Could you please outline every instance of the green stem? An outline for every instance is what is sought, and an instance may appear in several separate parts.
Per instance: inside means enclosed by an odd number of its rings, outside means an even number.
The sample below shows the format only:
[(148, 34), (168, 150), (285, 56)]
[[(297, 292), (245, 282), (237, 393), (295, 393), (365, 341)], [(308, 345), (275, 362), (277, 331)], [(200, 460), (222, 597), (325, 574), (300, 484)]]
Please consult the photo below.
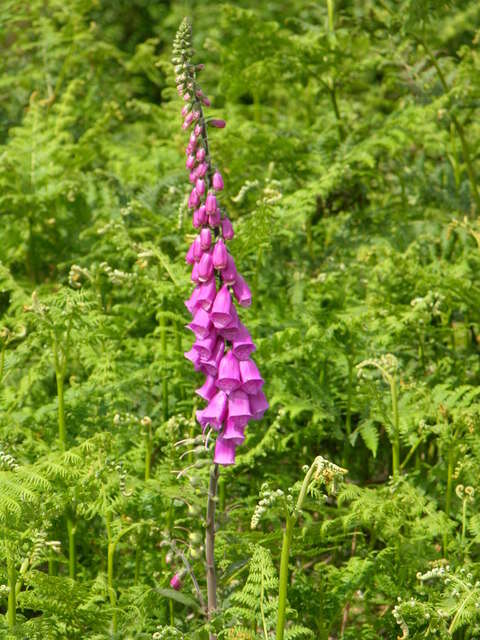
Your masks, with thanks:
[(327, 0), (328, 20), (328, 28), (329, 32), (333, 33), (334, 29), (334, 0)]
[(65, 415), (64, 392), (65, 363), (60, 361), (61, 357), (59, 353), (58, 345), (56, 339), (54, 339), (53, 347), (54, 353), (54, 359), (56, 379), (58, 404), (58, 427), (60, 446), (64, 452), (66, 449), (66, 436)]
[(167, 357), (167, 335), (166, 318), (164, 314), (161, 314), (160, 319), (160, 332), (161, 340), (160, 344), (161, 350), (161, 356), (163, 364), (162, 391), (162, 396), (163, 418), (165, 422), (168, 418), (169, 409), (168, 404), (168, 384), (166, 367)]
[(76, 575), (76, 549), (75, 542), (76, 526), (74, 521), (71, 516), (67, 516), (68, 547), (69, 559), (69, 577), (75, 581)]
[[(219, 473), (219, 466), (215, 463), (211, 469), (208, 493), (206, 517), (206, 539), (205, 546), (206, 560), (207, 594), (207, 618), (210, 620), (217, 607), (216, 584), (215, 561), (214, 554), (215, 532), (215, 512), (217, 497), (217, 489)], [(210, 640), (215, 640), (216, 636), (210, 632), (209, 636)]]
[(111, 515), (108, 513), (106, 517), (106, 525), (108, 542), (107, 553), (107, 587), (110, 603), (113, 609), (112, 616), (112, 631), (115, 635), (117, 631), (117, 619), (116, 602), (117, 604), (116, 592), (114, 586), (114, 555), (116, 543), (112, 538), (111, 531)]
[(152, 433), (151, 422), (152, 421), (148, 420), (146, 426), (145, 459), (145, 481), (150, 480), (151, 467), (152, 445)]
[(265, 640), (269, 640), (268, 636), (268, 632), (265, 615), (264, 606), (264, 573), (262, 569), (261, 582), (260, 607), (261, 617)]
[(286, 525), (283, 537), (280, 566), (279, 585), (278, 613), (277, 616), (276, 640), (283, 640), (286, 620), (286, 609), (288, 582), (288, 569), (290, 550), (293, 533), (293, 528), (300, 514), (308, 489), (313, 474), (317, 466), (317, 461), (314, 461), (307, 472), (302, 484), (298, 499), (293, 513), (289, 514), (287, 510), (286, 519)]
[(396, 375), (393, 375), (390, 382), (392, 407), (393, 425), (392, 454), (392, 474), (394, 480), (398, 478), (400, 467), (400, 449), (399, 426), (398, 396), (397, 383), (397, 379)]
[(17, 574), (14, 560), (7, 554), (7, 561), (8, 583), (9, 588), (8, 597), (8, 605), (7, 620), (9, 629), (13, 629), (16, 625), (16, 580)]
[[(447, 480), (445, 511), (447, 518), (449, 518), (450, 514), (452, 494), (453, 484), (454, 452), (454, 439), (450, 443), (448, 453)], [(443, 536), (443, 551), (445, 558), (447, 555), (447, 549), (448, 537), (446, 531)]]
[(467, 502), (468, 498), (464, 498), (463, 500), (462, 511), (462, 531), (461, 538), (462, 546), (465, 542), (466, 526), (467, 506)]
[(353, 381), (353, 362), (351, 358), (347, 358), (348, 370), (347, 400), (346, 427), (347, 436), (351, 436), (351, 412)]
[(288, 569), (290, 549), (293, 534), (294, 518), (287, 513), (286, 525), (283, 537), (280, 566), (279, 585), (278, 611), (276, 633), (276, 640), (283, 640), (286, 617), (286, 607), (288, 583)]

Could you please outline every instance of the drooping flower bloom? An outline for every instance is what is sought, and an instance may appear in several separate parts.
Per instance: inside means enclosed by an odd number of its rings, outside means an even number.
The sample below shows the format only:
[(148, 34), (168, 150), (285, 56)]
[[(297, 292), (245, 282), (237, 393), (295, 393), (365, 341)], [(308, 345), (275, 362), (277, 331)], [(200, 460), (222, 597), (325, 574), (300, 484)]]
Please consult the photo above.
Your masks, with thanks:
[(179, 575), (180, 574), (174, 574), (170, 581), (170, 585), (173, 589), (177, 591), (181, 589), (182, 585), (181, 579)]
[[(261, 419), (269, 405), (262, 389), (264, 382), (251, 356), (256, 347), (249, 333), (239, 318), (234, 300), (242, 307), (250, 306), (252, 298), (251, 292), (244, 278), (238, 272), (235, 263), (225, 244), (235, 236), (232, 223), (225, 213), (224, 203), (219, 201), (219, 194), (225, 189), (221, 172), (212, 167), (207, 136), (208, 129), (223, 129), (226, 124), (224, 120), (216, 118), (205, 119), (203, 108), (210, 106), (210, 101), (198, 85), (197, 74), (204, 66), (192, 63), (191, 30), (189, 23), (185, 21), (180, 28), (175, 39), (173, 60), (177, 77), (177, 90), (185, 103), (182, 109), (183, 128), (191, 132), (186, 148), (186, 167), (189, 173), (189, 181), (194, 185), (188, 199), (188, 208), (193, 210), (192, 223), (199, 232), (186, 254), (186, 262), (192, 266), (191, 281), (197, 284), (185, 305), (193, 317), (188, 327), (195, 333), (195, 342), (185, 356), (207, 379), (195, 392), (208, 403), (205, 408), (197, 411), (197, 419), (203, 430), (210, 427), (218, 432), (215, 445), (214, 462), (221, 465), (234, 464), (236, 449), (245, 440), (245, 429), (249, 421)], [(173, 588), (180, 588), (180, 578), (176, 579), (175, 575), (170, 583)]]

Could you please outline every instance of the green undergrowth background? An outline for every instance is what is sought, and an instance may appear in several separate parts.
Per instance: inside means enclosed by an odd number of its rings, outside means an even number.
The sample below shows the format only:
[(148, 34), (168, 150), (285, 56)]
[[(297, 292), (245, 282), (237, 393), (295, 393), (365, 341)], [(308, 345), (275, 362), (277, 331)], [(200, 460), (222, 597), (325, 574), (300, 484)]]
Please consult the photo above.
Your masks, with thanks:
[(206, 63), (200, 80), (213, 105), (208, 114), (226, 118), (227, 128), (210, 133), (212, 155), (226, 182), (222, 198), (236, 229), (231, 252), (253, 291), (253, 305), (241, 314), (257, 343), (257, 358), (271, 407), (261, 422), (251, 424), (235, 466), (221, 471), (217, 543), (220, 610), (215, 623), (219, 639), (273, 638), (276, 584), (282, 528), (281, 503), (273, 501), (254, 530), (249, 524), (261, 491), (293, 490), (317, 454), (349, 470), (335, 495), (309, 497), (293, 541), (287, 637), (354, 640), (448, 638), (466, 640), (480, 637), (480, 519), (478, 515), (480, 447), (480, 225), (480, 124), (480, 6), (474, 0), (361, 0), (217, 3), (81, 0), (2, 0), (0, 24), (0, 636), (9, 639), (206, 638), (205, 622), (188, 575), (179, 593), (168, 588), (171, 575), (182, 568), (182, 553), (193, 567), (203, 590), (203, 519), (209, 459), (192, 416), (201, 403), (193, 393), (200, 380), (182, 354), (191, 344), (184, 301), (192, 288), (184, 255), (192, 237), (180, 109), (170, 59), (172, 37), (185, 14), (193, 19), (197, 61)]

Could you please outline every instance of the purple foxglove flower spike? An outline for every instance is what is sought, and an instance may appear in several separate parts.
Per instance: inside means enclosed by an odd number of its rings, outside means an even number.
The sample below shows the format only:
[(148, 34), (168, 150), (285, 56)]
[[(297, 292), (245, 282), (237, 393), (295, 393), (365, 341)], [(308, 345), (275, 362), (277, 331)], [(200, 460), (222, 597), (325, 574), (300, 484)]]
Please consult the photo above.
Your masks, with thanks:
[(214, 463), (219, 465), (226, 466), (231, 465), (235, 463), (235, 455), (236, 445), (234, 441), (223, 438), (220, 434), (216, 441), (214, 457)]
[(231, 350), (225, 354), (220, 362), (218, 371), (217, 382), (216, 380), (217, 387), (228, 393), (240, 387), (242, 383), (240, 372), (239, 363)]
[(220, 237), (217, 241), (214, 247), (212, 256), (214, 268), (218, 270), (226, 269), (227, 263), (227, 250), (224, 242)]
[(220, 191), (224, 189), (224, 185), (223, 180), (221, 174), (217, 171), (213, 174), (212, 185), (215, 191)]
[(214, 459), (215, 464), (227, 465), (235, 463), (235, 448), (244, 441), (248, 420), (260, 420), (269, 406), (262, 389), (263, 381), (256, 364), (249, 358), (256, 348), (248, 331), (239, 319), (234, 300), (242, 307), (251, 305), (252, 295), (247, 283), (237, 272), (234, 258), (228, 253), (225, 242), (235, 237), (232, 223), (224, 212), (224, 205), (218, 201), (225, 186), (221, 172), (213, 168), (204, 126), (220, 129), (226, 127), (225, 119), (205, 118), (204, 107), (210, 105), (210, 101), (199, 87), (196, 74), (204, 66), (192, 63), (191, 28), (185, 21), (180, 28), (174, 44), (174, 59), (177, 88), (185, 103), (182, 109), (183, 127), (187, 129), (193, 126), (186, 148), (186, 167), (189, 172), (189, 180), (194, 186), (188, 197), (188, 207), (193, 210), (193, 224), (200, 233), (189, 248), (185, 259), (192, 267), (191, 281), (197, 284), (185, 305), (194, 318), (188, 326), (195, 334), (194, 346), (184, 355), (193, 363), (195, 370), (207, 375), (204, 383), (195, 392), (208, 403), (204, 409), (197, 411), (197, 418), (204, 432), (209, 425), (219, 432), (216, 441)]
[[(233, 286), (233, 292), (239, 304), (244, 307), (250, 307), (252, 299), (251, 292), (248, 286), (243, 277), (237, 274), (236, 280)], [(215, 261), (213, 257), (214, 263), (215, 268)]]
[(223, 218), (221, 222), (222, 232), (222, 234), (225, 240), (229, 240), (233, 239), (234, 235), (234, 232), (233, 227), (229, 219), (230, 218)]

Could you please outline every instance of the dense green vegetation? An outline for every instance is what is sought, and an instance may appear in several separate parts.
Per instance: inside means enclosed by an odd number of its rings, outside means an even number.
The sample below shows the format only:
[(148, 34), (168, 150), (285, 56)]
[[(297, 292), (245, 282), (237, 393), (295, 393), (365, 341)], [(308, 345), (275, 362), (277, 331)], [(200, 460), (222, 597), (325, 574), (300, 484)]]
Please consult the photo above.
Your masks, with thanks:
[[(480, 637), (480, 518), (478, 514), (480, 447), (480, 162), (480, 58), (478, 53), (480, 5), (473, 0), (344, 0), (234, 3), (77, 0), (2, 0), (0, 23), (0, 281), (0, 638), (34, 640), (204, 638), (214, 631), (219, 639), (275, 639), (281, 541), (289, 504), (296, 501), (307, 469), (318, 455), (348, 470), (343, 482), (314, 483), (295, 517), (290, 553), (286, 637), (354, 640), (451, 638), (469, 640)], [(271, 407), (261, 422), (251, 423), (235, 465), (221, 470), (217, 514), (216, 555), (220, 609), (209, 627), (188, 573), (178, 591), (168, 586), (187, 561), (205, 592), (204, 514), (213, 447), (205, 448), (194, 413), (202, 404), (194, 392), (200, 379), (183, 355), (192, 343), (184, 301), (192, 290), (184, 254), (192, 238), (180, 108), (170, 59), (172, 38), (185, 14), (193, 17), (196, 60), (206, 64), (201, 83), (213, 102), (208, 114), (226, 119), (228, 127), (210, 134), (211, 151), (226, 180), (222, 198), (236, 227), (231, 249), (253, 292), (253, 306), (246, 311)]]

